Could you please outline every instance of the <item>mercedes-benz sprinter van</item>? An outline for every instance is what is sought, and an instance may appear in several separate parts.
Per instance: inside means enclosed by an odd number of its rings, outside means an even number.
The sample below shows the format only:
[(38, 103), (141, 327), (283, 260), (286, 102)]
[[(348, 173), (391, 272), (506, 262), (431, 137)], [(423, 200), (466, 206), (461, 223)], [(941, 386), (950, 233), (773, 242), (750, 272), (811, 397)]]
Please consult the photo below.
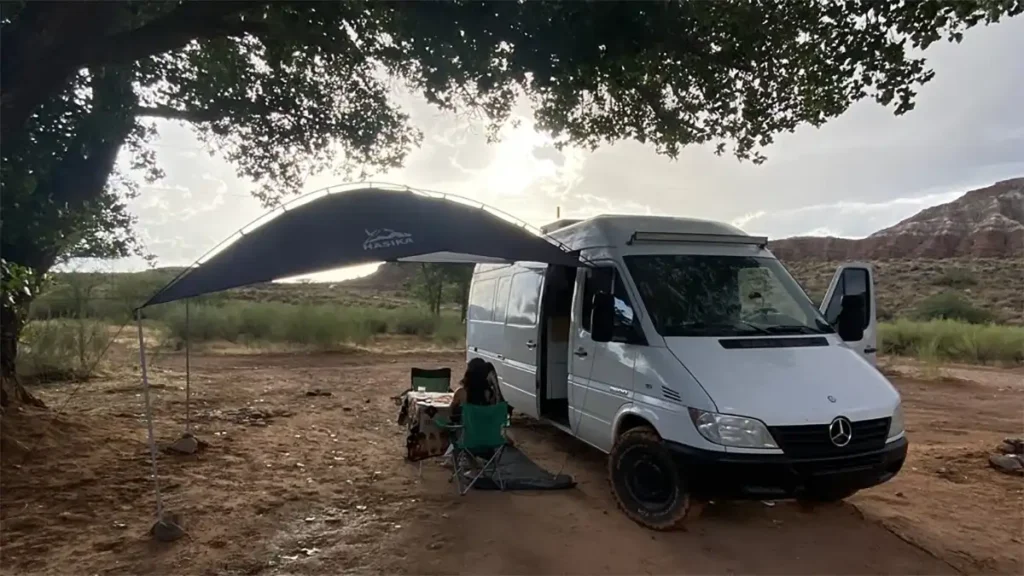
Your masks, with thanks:
[(768, 248), (766, 238), (752, 237), (729, 225), (692, 219), (657, 217), (601, 216), (582, 221), (561, 221), (544, 229), (553, 239), (582, 254), (579, 268), (530, 263), (477, 265), (472, 282), (467, 321), (467, 356), (484, 358), (496, 366), (503, 398), (518, 412), (547, 421), (609, 455), (609, 477), (615, 497), (628, 516), (651, 529), (678, 527), (701, 501), (712, 498), (839, 500), (859, 490), (890, 480), (900, 469), (908, 453), (899, 394), (875, 366), (876, 314), (872, 269), (866, 264), (847, 263), (838, 269), (821, 304), (817, 307)]

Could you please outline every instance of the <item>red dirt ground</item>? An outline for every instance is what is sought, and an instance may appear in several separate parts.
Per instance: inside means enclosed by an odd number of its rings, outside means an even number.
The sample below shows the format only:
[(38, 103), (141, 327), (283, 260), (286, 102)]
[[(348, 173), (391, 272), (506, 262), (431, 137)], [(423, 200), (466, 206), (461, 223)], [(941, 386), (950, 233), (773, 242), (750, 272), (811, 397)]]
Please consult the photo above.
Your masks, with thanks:
[[(197, 435), (210, 445), (195, 456), (160, 455), (159, 470), (166, 508), (180, 515), (189, 536), (171, 544), (154, 543), (147, 534), (155, 512), (137, 370), (126, 360), (106, 377), (82, 385), (73, 397), (74, 384), (34, 389), (54, 409), (71, 397), (64, 412), (9, 411), (3, 418), (0, 519), (3, 574), (229, 574), (404, 573), (579, 574), (672, 573), (858, 574), (1023, 573), (1024, 481), (988, 469), (987, 454), (1004, 436), (1022, 434), (1024, 372), (959, 368), (955, 379), (906, 373), (893, 378), (903, 395), (912, 447), (909, 462), (893, 482), (855, 495), (848, 503), (806, 511), (791, 503), (714, 503), (686, 532), (654, 533), (638, 527), (618, 512), (606, 487), (603, 456), (561, 433), (536, 422), (518, 420), (510, 433), (528, 455), (555, 472), (563, 467), (580, 481), (577, 489), (550, 493), (474, 493), (458, 498), (443, 469), (431, 460), (419, 465), (403, 462), (404, 440), (391, 397), (407, 386), (409, 367), (460, 366), (460, 353), (216, 354), (193, 358), (193, 422)], [(165, 447), (185, 430), (183, 358), (166, 354), (153, 360), (152, 376), (158, 442)], [(304, 395), (315, 388), (333, 392), (330, 397)]]

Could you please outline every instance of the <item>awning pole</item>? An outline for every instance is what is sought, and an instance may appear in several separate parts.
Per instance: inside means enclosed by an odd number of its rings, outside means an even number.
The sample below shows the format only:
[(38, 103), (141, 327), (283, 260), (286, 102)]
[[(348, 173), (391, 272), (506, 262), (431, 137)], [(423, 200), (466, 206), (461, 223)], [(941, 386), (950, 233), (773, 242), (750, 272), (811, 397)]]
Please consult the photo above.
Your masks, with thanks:
[(156, 501), (158, 522), (163, 522), (163, 510), (157, 467), (157, 453), (154, 435), (153, 418), (150, 397), (150, 388), (148, 378), (145, 353), (141, 309), (136, 310), (138, 325), (138, 335), (140, 351), (140, 361), (142, 377), (144, 403), (148, 434), (148, 440)]
[(190, 330), (189, 299), (185, 299), (185, 353), (186, 375), (186, 433), (191, 433), (190, 408)]

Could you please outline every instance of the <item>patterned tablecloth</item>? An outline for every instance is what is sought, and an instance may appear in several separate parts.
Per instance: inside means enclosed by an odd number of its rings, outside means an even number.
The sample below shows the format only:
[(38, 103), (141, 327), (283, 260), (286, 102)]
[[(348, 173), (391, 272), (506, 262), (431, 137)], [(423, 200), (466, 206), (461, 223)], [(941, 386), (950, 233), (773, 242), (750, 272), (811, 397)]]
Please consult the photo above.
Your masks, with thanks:
[(434, 421), (439, 416), (444, 420), (449, 420), (451, 411), (450, 407), (454, 393), (442, 393), (415, 391), (409, 391), (399, 397), (400, 411), (397, 424), (406, 426), (408, 430), (407, 441), (407, 459), (415, 461), (444, 454), (449, 444), (449, 432), (437, 426)]

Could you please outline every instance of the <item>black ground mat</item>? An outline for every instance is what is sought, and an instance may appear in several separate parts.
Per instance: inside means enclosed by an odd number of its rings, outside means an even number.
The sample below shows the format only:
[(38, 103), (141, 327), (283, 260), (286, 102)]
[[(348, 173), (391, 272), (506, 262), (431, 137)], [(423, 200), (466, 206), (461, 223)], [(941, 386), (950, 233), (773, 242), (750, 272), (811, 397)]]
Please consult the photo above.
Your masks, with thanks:
[[(565, 474), (554, 474), (547, 471), (533, 461), (525, 454), (513, 446), (507, 446), (502, 454), (497, 466), (505, 490), (523, 491), (528, 490), (556, 490), (567, 489), (575, 487), (576, 483), (573, 477)], [(484, 490), (495, 490), (499, 489), (494, 473), (489, 467), (487, 472), (476, 481), (474, 488)]]

